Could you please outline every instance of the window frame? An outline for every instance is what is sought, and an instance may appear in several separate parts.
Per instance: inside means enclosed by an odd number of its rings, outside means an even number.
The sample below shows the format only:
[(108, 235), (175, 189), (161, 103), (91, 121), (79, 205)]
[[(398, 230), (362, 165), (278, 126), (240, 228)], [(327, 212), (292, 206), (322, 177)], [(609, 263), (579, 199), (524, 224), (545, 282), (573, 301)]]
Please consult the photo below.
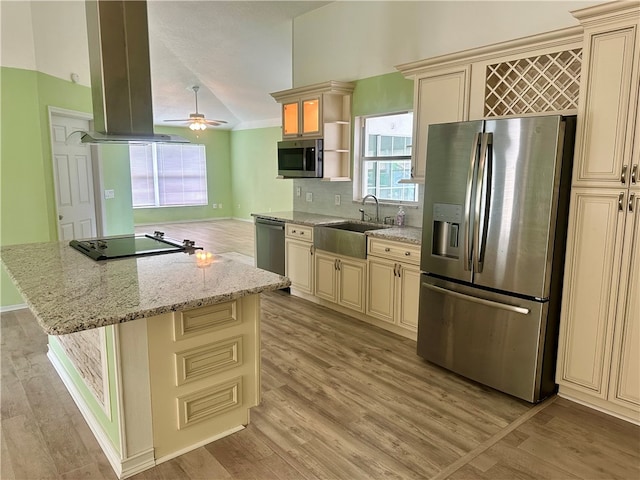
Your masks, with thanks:
[[(385, 161), (406, 161), (411, 162), (412, 155), (368, 157), (366, 143), (366, 121), (372, 118), (385, 117), (406, 114), (414, 114), (413, 110), (401, 110), (365, 115), (359, 115), (354, 118), (354, 144), (355, 148), (354, 153), (354, 193), (353, 197), (354, 201), (360, 202), (366, 194), (365, 190), (366, 186), (364, 176), (366, 169), (365, 167), (367, 162)], [(415, 200), (398, 200), (382, 198), (378, 198), (380, 204), (390, 205), (419, 206), (419, 190), (417, 184), (409, 183), (405, 185), (413, 185), (415, 189)], [(411, 144), (408, 148), (412, 148), (415, 141), (413, 137), (413, 126), (411, 132)], [(408, 175), (407, 179), (411, 179)]]
[[(132, 187), (132, 209), (139, 209), (167, 208), (178, 207), (200, 207), (208, 205), (208, 193), (209, 188), (208, 181), (206, 148), (204, 144), (197, 144), (195, 143), (183, 145), (179, 145), (164, 143), (153, 143), (146, 145), (131, 145), (129, 149), (130, 168), (130, 172)], [(186, 148), (197, 147), (199, 152), (199, 159), (202, 163), (203, 174), (201, 178), (204, 184), (204, 198), (202, 203), (161, 204), (163, 195), (160, 189), (160, 169), (159, 164), (162, 154), (157, 151), (164, 146), (173, 147), (178, 146), (182, 148)], [(133, 184), (133, 174), (131, 166), (131, 160), (132, 156), (131, 151), (131, 146), (138, 147), (143, 147), (146, 149), (150, 147), (152, 182), (153, 180), (153, 196), (154, 204), (134, 205)], [(181, 159), (185, 158), (181, 150)], [(182, 173), (184, 177), (184, 169), (182, 168)]]

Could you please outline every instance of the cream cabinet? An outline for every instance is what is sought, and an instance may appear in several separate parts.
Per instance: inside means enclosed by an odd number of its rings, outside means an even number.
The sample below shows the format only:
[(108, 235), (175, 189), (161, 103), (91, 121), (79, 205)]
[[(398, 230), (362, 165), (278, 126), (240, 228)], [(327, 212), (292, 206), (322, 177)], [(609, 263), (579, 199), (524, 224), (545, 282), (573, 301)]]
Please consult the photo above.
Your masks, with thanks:
[(302, 137), (315, 138), (323, 138), (324, 142), (323, 151), (323, 179), (335, 181), (348, 181), (351, 177), (350, 168), (351, 138), (351, 95), (354, 88), (354, 83), (330, 81), (323, 83), (276, 92), (271, 94), (276, 101), (282, 104), (282, 115), (283, 139), (293, 139)]
[(313, 294), (314, 262), (313, 228), (308, 226), (287, 223), (285, 227), (285, 275), (291, 280), (291, 288), (307, 294)]
[(570, 211), (556, 379), (559, 385), (559, 394), (635, 422), (640, 422), (640, 269), (639, 252), (640, 204), (637, 166), (640, 155), (640, 115), (637, 102), (640, 67), (640, 5), (636, 3), (615, 2), (573, 12), (585, 27), (585, 47), (582, 75), (582, 84)]
[(632, 154), (636, 109), (638, 98), (638, 80), (640, 56), (640, 39), (638, 19), (639, 13), (631, 8), (625, 16), (605, 18), (603, 22), (594, 22), (587, 18), (579, 16), (585, 23), (585, 32), (578, 121), (576, 136), (576, 159), (573, 180), (575, 186), (599, 186), (606, 187), (629, 186), (633, 178), (638, 181), (638, 162), (632, 160)]
[(598, 407), (640, 422), (640, 259), (640, 233), (640, 191), (596, 188), (585, 189), (577, 188), (572, 193), (570, 218), (556, 381), (560, 386), (560, 394)]
[(316, 250), (315, 255), (315, 281), (314, 292), (317, 297), (337, 304), (359, 312), (365, 312), (365, 286), (367, 265), (366, 261), (348, 257), (340, 256), (327, 252)]
[(322, 124), (320, 121), (322, 114), (321, 105), (322, 105), (320, 96), (316, 95), (309, 98), (303, 98), (288, 101), (282, 104), (282, 120), (283, 138), (293, 138), (309, 136), (321, 136), (322, 132), (321, 128)]
[(470, 65), (452, 68), (433, 70), (434, 69), (418, 70), (407, 64), (406, 68), (397, 67), (406, 77), (414, 80), (414, 115), (411, 178), (410, 183), (423, 183), (425, 174), (428, 130), (430, 124), (468, 120), (470, 73)]
[(611, 378), (608, 399), (624, 407), (630, 407), (636, 411), (640, 410), (640, 188), (635, 191), (631, 191), (627, 202), (628, 216), (625, 226), (625, 230), (622, 261), (621, 280), (618, 291), (617, 322), (614, 334)]
[(149, 368), (154, 451), (157, 463), (194, 448), (193, 445), (201, 445), (249, 423), (249, 408), (260, 403), (260, 364), (259, 295), (252, 295), (228, 302), (156, 317), (147, 322)]
[(420, 254), (419, 246), (382, 240), (373, 238), (368, 238), (368, 254), (366, 314), (381, 320), (417, 332), (420, 276), (419, 264)]

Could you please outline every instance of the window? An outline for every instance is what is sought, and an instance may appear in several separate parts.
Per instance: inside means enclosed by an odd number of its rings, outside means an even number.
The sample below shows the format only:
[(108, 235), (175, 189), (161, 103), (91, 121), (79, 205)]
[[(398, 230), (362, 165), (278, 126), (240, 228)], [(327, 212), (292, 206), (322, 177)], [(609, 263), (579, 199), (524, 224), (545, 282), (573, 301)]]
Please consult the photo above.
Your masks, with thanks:
[(204, 145), (189, 144), (185, 145), (161, 144), (152, 144), (148, 145), (133, 145), (129, 146), (133, 204), (133, 208), (150, 207), (204, 205), (208, 204), (207, 189), (206, 158)]
[(368, 194), (373, 194), (380, 200), (384, 200), (400, 202), (417, 202), (418, 196), (417, 186), (413, 184), (398, 184), (400, 180), (410, 178), (411, 170), (411, 157), (413, 112), (407, 112), (394, 114), (366, 117), (361, 117), (361, 163), (362, 197)]

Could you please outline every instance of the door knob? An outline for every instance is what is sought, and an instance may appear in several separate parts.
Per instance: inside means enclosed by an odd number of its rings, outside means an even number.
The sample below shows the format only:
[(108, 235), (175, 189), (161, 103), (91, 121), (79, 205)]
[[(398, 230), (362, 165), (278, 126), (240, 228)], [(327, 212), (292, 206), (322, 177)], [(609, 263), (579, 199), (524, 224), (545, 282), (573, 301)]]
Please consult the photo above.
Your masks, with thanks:
[(63, 219), (63, 215), (58, 215), (59, 220), (62, 220)]

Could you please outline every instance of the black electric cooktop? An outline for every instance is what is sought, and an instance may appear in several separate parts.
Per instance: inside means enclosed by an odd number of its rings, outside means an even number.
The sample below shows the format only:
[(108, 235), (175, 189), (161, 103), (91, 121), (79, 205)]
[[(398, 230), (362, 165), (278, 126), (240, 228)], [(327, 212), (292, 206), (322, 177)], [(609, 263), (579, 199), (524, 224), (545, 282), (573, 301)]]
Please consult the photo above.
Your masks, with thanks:
[(188, 240), (179, 241), (170, 239), (164, 237), (164, 233), (156, 231), (153, 235), (144, 234), (140, 235), (133, 235), (117, 236), (101, 238), (94, 238), (82, 240), (74, 240), (70, 241), (69, 245), (79, 251), (95, 260), (104, 260), (128, 257), (132, 257), (180, 252), (186, 252), (190, 253), (202, 247), (195, 247), (195, 242)]

